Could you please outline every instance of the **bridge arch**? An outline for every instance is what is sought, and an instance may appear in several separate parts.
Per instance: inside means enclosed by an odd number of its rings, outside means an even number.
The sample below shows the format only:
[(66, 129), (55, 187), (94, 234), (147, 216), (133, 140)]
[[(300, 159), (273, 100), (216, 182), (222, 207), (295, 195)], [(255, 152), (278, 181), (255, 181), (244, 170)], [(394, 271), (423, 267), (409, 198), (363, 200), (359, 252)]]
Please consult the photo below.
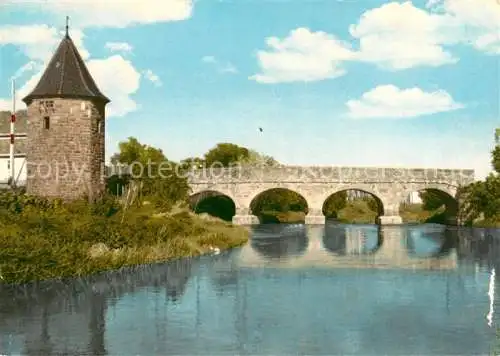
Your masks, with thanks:
[(384, 215), (384, 202), (377, 192), (372, 191), (372, 190), (362, 186), (346, 186), (331, 193), (323, 198), (322, 207), (322, 213), (327, 219), (330, 218), (339, 219), (338, 212), (343, 209), (349, 200), (352, 200), (356, 198), (356, 194), (351, 194), (351, 192), (360, 192), (358, 198), (365, 201), (370, 209), (375, 213), (374, 220), (373, 222), (376, 223), (379, 216)]
[[(295, 189), (287, 187), (266, 187), (253, 194), (253, 198), (250, 200), (249, 207), (249, 213), (259, 218), (259, 222), (279, 222), (276, 215), (280, 212), (285, 213), (296, 212), (299, 218), (300, 213), (303, 212), (304, 216), (308, 214), (309, 210), (308, 202), (305, 196)], [(269, 197), (266, 200), (266, 195)]]
[(196, 213), (208, 213), (209, 215), (217, 217), (230, 222), (236, 214), (237, 210), (237, 206), (235, 200), (230, 195), (217, 190), (206, 189), (208, 190), (202, 190), (190, 195), (189, 200), (189, 205), (192, 211)]
[[(413, 189), (407, 191), (406, 196), (408, 200), (402, 203), (400, 209), (400, 213), (406, 204), (413, 203), (411, 199), (415, 199), (415, 193), (418, 193), (418, 199), (417, 204), (423, 204), (422, 209), (438, 210), (440, 209), (445, 210), (430, 217), (426, 222), (434, 222), (455, 225), (458, 223), (457, 218), (459, 214), (459, 201), (457, 195), (457, 188), (455, 187), (443, 184), (420, 184), (413, 187)], [(427, 196), (431, 199), (427, 199), (427, 204), (420, 199), (420, 193), (427, 193)]]

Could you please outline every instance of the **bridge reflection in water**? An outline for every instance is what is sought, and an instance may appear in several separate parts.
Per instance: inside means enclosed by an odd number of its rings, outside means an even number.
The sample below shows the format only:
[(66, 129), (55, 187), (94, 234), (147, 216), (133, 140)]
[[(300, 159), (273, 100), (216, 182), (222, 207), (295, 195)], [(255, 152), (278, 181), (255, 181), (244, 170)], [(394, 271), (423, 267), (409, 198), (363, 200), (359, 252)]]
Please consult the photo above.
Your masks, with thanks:
[[(83, 278), (18, 286), (0, 285), (0, 354), (27, 355), (106, 355), (165, 355), (180, 354), (201, 355), (238, 354), (242, 355), (337, 354), (486, 354), (496, 331), (490, 325), (498, 325), (498, 316), (493, 315), (493, 305), (499, 309), (498, 301), (487, 295), (489, 286), (499, 283), (490, 277), (490, 269), (500, 270), (500, 231), (428, 226), (390, 228), (386, 227), (328, 225), (324, 227), (290, 225), (277, 227), (259, 226), (251, 242), (243, 248), (213, 256), (173, 261), (169, 263), (133, 267)], [(437, 273), (407, 268), (454, 268), (457, 248), (460, 267)], [(319, 268), (291, 269), (300, 264)], [(349, 262), (355, 271), (343, 268)], [(461, 234), (460, 243), (456, 243), (456, 234)], [(254, 268), (259, 262), (264, 269)], [(476, 262), (482, 266), (476, 270)], [(336, 271), (331, 266), (342, 268)]]
[(328, 224), (324, 226), (286, 225), (262, 226), (256, 227), (251, 242), (242, 248), (238, 260), (239, 267), (250, 268), (301, 268), (305, 267), (344, 268), (393, 268), (416, 269), (453, 269), (457, 268), (456, 235), (450, 227), (440, 226), (429, 226), (416, 228), (397, 226), (358, 226), (334, 224)]

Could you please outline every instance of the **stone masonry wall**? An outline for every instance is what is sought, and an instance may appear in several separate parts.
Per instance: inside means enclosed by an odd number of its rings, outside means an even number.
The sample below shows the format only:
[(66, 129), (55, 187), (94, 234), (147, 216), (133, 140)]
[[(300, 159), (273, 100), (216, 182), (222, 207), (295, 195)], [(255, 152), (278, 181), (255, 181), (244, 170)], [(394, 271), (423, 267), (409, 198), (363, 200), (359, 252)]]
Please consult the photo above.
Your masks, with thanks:
[(474, 170), (468, 170), (373, 168), (345, 167), (285, 167), (275, 168), (255, 168), (219, 169), (195, 171), (188, 178), (193, 195), (205, 191), (215, 191), (225, 195), (232, 199), (236, 205), (237, 215), (248, 215), (251, 202), (256, 196), (270, 189), (277, 188), (284, 188), (295, 191), (304, 197), (309, 207), (309, 215), (321, 216), (324, 202), (334, 193), (345, 190), (361, 190), (371, 194), (378, 198), (383, 206), (384, 215), (389, 216), (398, 215), (400, 203), (412, 192), (427, 189), (434, 189), (439, 191), (450, 198), (455, 198), (459, 186), (468, 184), (474, 181)]
[(104, 192), (105, 188), (105, 116), (105, 106), (102, 104), (95, 104), (91, 106), (91, 123), (92, 127), (91, 144), (91, 151), (92, 153), (90, 158), (91, 176), (91, 190), (90, 194), (92, 198), (95, 198)]
[(189, 183), (228, 182), (294, 182), (309, 183), (330, 182), (359, 183), (382, 182), (428, 182), (439, 183), (444, 182), (453, 185), (465, 185), (474, 182), (474, 170), (458, 169), (435, 169), (359, 167), (303, 166), (283, 166), (279, 167), (248, 167), (226, 168), (216, 168), (192, 171), (189, 179)]
[[(49, 99), (54, 104), (46, 112), (40, 103), (48, 100), (35, 100), (28, 106), (27, 145), (27, 182), (26, 186), (28, 194), (49, 197), (59, 197), (65, 199), (74, 199), (86, 195), (93, 196), (103, 189), (103, 185), (98, 183), (99, 171), (104, 164), (104, 130), (97, 134), (96, 120), (98, 116), (102, 114), (100, 108), (96, 107), (92, 102), (73, 99), (55, 99)], [(48, 129), (44, 128), (44, 116), (50, 117), (50, 125)]]

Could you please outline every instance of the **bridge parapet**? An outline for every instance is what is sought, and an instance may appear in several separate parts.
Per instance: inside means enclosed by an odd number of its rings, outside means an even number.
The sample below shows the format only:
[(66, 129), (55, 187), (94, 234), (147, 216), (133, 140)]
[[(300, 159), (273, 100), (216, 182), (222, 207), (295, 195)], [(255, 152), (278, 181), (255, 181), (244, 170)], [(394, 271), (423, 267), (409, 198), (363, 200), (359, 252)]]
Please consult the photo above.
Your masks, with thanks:
[(290, 182), (313, 183), (419, 183), (443, 183), (456, 186), (466, 185), (474, 182), (474, 170), (466, 169), (395, 168), (361, 167), (302, 166), (255, 167), (249, 166), (239, 166), (231, 168), (217, 168), (199, 169), (191, 171), (188, 176), (188, 182), (192, 184), (212, 183), (219, 182), (230, 183), (253, 182), (258, 183), (286, 181)]

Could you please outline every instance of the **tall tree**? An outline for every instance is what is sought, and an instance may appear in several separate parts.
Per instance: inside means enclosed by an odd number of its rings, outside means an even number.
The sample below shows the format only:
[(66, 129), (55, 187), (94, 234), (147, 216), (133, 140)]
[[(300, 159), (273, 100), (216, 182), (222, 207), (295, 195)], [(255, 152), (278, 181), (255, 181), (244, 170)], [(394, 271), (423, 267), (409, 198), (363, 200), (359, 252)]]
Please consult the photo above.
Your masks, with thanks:
[(497, 144), (492, 152), (492, 161), (491, 161), (494, 171), (500, 174), (500, 144)]
[[(142, 181), (142, 195), (146, 197), (160, 207), (168, 208), (178, 201), (186, 201), (189, 190), (187, 179), (176, 174), (176, 164), (167, 160), (161, 149), (156, 148), (148, 145), (142, 144), (134, 137), (129, 137), (128, 140), (119, 143), (119, 152), (112, 156), (112, 162), (132, 165), (132, 178)], [(107, 182), (117, 182), (116, 177), (111, 177)], [(128, 183), (130, 179), (124, 180)]]
[(486, 221), (498, 224), (500, 223), (500, 145), (496, 143), (496, 146), (492, 152), (492, 165), (496, 173), (489, 174), (484, 181), (475, 182), (462, 189), (462, 193), (464, 198), (460, 214), (464, 217), (466, 221), (471, 222), (482, 216)]
[(323, 211), (324, 215), (328, 218), (335, 218), (338, 216), (338, 212), (346, 207), (347, 203), (347, 191), (342, 191), (334, 194), (329, 197), (326, 201), (324, 205)]
[(148, 165), (152, 165), (151, 169), (157, 170), (159, 164), (167, 161), (167, 159), (163, 153), (162, 150), (148, 145), (142, 144), (134, 137), (129, 137), (127, 141), (123, 141), (119, 143), (119, 152), (114, 154), (111, 158), (111, 162), (115, 164), (119, 163), (128, 165), (132, 165), (134, 175), (147, 174)]
[(207, 167), (215, 166), (220, 165), (224, 167), (228, 167), (234, 164), (242, 161), (248, 158), (250, 153), (248, 149), (231, 143), (219, 143), (214, 147), (207, 152), (204, 156), (204, 160)]
[(433, 211), (438, 209), (444, 205), (444, 202), (441, 196), (437, 193), (433, 191), (429, 190), (424, 190), (419, 192), (419, 197), (421, 198), (422, 202), (422, 208), (427, 211)]
[(283, 188), (274, 188), (259, 194), (251, 203), (250, 209), (252, 210), (253, 214), (258, 215), (263, 212), (269, 211), (280, 212), (299, 211), (308, 212), (307, 202), (301, 195), (293, 191)]
[(274, 159), (273, 157), (266, 155), (260, 153), (255, 150), (249, 149), (248, 152), (248, 156), (242, 158), (240, 162), (242, 165), (257, 166), (278, 166), (279, 162)]
[(189, 157), (185, 159), (184, 159), (180, 162), (180, 166), (184, 169), (188, 169), (197, 168), (197, 169), (202, 168), (205, 163), (203, 159), (198, 157)]

